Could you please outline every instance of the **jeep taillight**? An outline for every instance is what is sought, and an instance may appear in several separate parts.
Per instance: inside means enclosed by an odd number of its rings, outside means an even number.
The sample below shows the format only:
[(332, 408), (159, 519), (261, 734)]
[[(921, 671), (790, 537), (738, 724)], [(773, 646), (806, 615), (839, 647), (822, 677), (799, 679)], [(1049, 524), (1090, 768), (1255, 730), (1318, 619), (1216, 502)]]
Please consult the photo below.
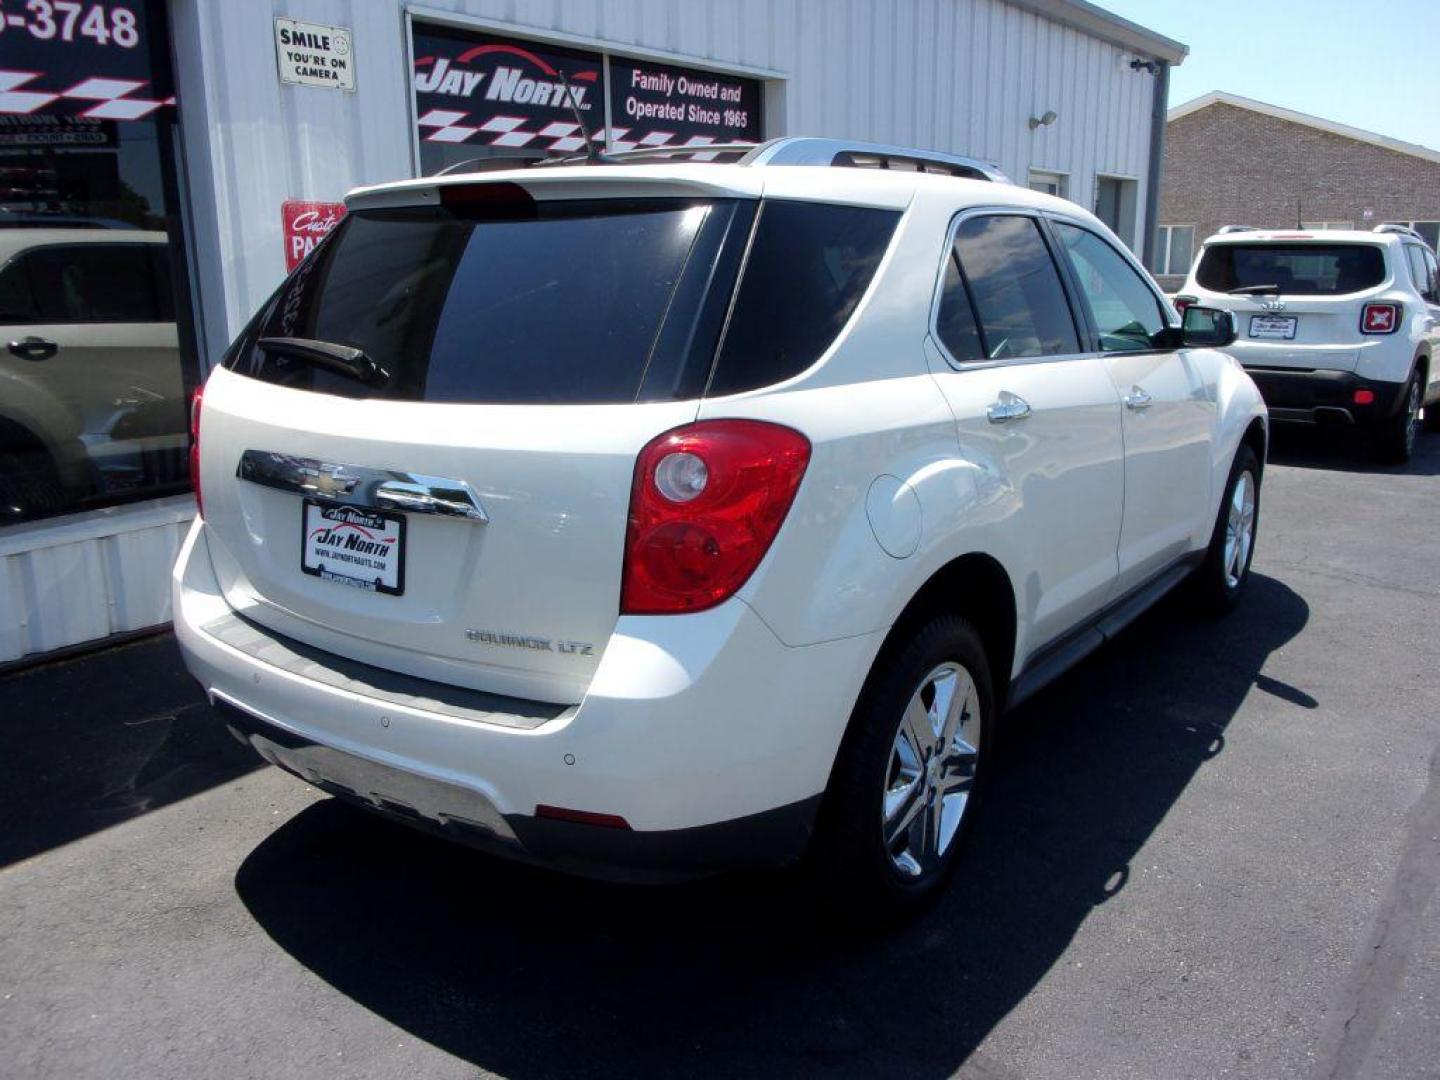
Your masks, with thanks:
[(789, 511), (810, 458), (811, 445), (804, 435), (787, 427), (753, 420), (728, 419), (696, 422), (660, 435), (642, 448), (635, 467), (626, 539), (621, 598), (621, 614), (666, 614), (699, 611), (720, 604), (742, 586), (764, 557)]
[(192, 396), (190, 412), (189, 478), (196, 498), (198, 515), (203, 518), (203, 502), (200, 478), (200, 421), (204, 391), (203, 384), (195, 389)]
[(1368, 303), (1363, 307), (1360, 328), (1363, 334), (1389, 334), (1398, 330), (1401, 320), (1401, 306), (1393, 303)]

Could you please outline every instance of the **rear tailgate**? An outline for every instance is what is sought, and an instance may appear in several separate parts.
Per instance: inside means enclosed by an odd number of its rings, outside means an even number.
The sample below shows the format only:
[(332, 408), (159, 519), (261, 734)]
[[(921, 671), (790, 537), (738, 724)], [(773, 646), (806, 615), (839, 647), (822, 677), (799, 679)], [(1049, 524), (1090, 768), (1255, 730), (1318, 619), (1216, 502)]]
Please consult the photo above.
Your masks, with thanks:
[[(617, 619), (624, 538), (633, 467), (638, 450), (655, 434), (694, 419), (694, 402), (582, 406), (439, 405), (322, 398), (219, 370), (207, 385), (202, 433), (205, 512), (210, 551), (229, 604), (248, 618), (319, 647), (408, 673), (538, 700), (579, 701)], [(245, 451), (320, 463), (317, 496), (368, 470), (416, 474), (468, 483), (487, 520), (413, 512), (395, 513), (405, 521), (399, 592), (379, 591), (338, 578), (370, 576), (332, 561), (340, 575), (324, 577), (302, 570), (305, 495), (236, 477)], [(353, 544), (363, 525), (342, 532)]]
[(1225, 305), (1236, 313), (1239, 338), (1232, 351), (1246, 365), (1291, 369), (1353, 371), (1357, 365), (1361, 340), (1359, 326), (1364, 300), (1387, 282), (1383, 247), (1373, 242), (1335, 239), (1320, 233), (1208, 244), (1195, 270), (1198, 285), (1226, 296)]
[(202, 488), (209, 546), (227, 599), (242, 615), (316, 647), (379, 666), (484, 690), (554, 702), (580, 701), (617, 619), (633, 463), (645, 442), (695, 417), (756, 204), (740, 199), (674, 191), (651, 198), (633, 181), (615, 198), (602, 198), (607, 178), (555, 186), (563, 197), (537, 199), (511, 181), (449, 185), (426, 205), (358, 206), (280, 289), (207, 384), (200, 430)]
[(1359, 324), (1362, 301), (1349, 297), (1314, 296), (1282, 294), (1234, 298), (1226, 304), (1235, 314), (1239, 338), (1232, 349), (1241, 363), (1293, 369), (1354, 371), (1358, 361), (1360, 339)]

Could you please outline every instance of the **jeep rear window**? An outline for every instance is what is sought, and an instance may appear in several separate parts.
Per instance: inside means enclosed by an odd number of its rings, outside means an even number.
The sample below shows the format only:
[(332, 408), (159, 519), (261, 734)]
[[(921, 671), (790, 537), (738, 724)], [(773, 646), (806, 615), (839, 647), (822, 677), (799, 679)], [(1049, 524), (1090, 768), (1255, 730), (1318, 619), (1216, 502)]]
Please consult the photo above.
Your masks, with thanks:
[(1213, 291), (1226, 292), (1250, 286), (1276, 285), (1281, 294), (1295, 296), (1348, 294), (1372, 288), (1382, 283), (1386, 275), (1382, 249), (1376, 245), (1357, 243), (1309, 243), (1292, 245), (1270, 244), (1216, 244), (1206, 248), (1197, 267), (1196, 278), (1200, 286)]
[(897, 211), (842, 205), (772, 200), (763, 205), (708, 392), (713, 395), (730, 394), (773, 384), (794, 376), (817, 361), (846, 325), (869, 285), (893, 235), (901, 213)]
[[(698, 396), (705, 383), (729, 299), (728, 284), (713, 296), (713, 279), (733, 281), (755, 205), (729, 200), (631, 199), (536, 201), (512, 184), (480, 184), (473, 202), (461, 190), (440, 206), (360, 210), (347, 216), (328, 239), (291, 275), (226, 357), (237, 372), (289, 387), (360, 398), (455, 403), (607, 403)], [(361, 349), (386, 374), (366, 382), (281, 351), (256, 347), (264, 338), (300, 338)]]

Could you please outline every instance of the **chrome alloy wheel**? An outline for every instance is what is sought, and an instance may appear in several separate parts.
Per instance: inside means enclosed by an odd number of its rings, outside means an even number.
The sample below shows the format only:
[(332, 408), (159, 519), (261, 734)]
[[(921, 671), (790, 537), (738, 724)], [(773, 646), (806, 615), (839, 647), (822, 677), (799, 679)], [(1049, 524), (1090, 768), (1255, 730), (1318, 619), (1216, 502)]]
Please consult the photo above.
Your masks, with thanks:
[(981, 727), (980, 701), (974, 681), (962, 664), (947, 662), (934, 668), (921, 682), (908, 703), (893, 742), (881, 808), (882, 835), (889, 858), (904, 877), (917, 879), (938, 866), (951, 846), (969, 802), (974, 783)]
[(1256, 489), (1253, 474), (1247, 469), (1238, 475), (1229, 505), (1225, 532), (1224, 567), (1226, 586), (1232, 589), (1237, 586), (1245, 571), (1254, 540), (1256, 501)]

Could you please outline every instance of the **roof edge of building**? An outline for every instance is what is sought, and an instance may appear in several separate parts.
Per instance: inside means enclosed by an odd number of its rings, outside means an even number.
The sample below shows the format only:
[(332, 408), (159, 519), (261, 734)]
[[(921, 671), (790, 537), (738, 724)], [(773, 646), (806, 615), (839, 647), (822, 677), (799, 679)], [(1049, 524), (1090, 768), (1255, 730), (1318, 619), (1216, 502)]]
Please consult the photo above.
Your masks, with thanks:
[(1115, 14), (1087, 0), (1005, 0), (1010, 4), (1141, 54), (1175, 65), (1180, 64), (1189, 53), (1188, 46)]
[(1166, 122), (1171, 122), (1216, 104), (1224, 104), (1295, 123), (1332, 134), (1440, 164), (1440, 151), (1418, 144), (1407, 142), (1305, 113), (1223, 91), (1212, 91), (1168, 110)]

